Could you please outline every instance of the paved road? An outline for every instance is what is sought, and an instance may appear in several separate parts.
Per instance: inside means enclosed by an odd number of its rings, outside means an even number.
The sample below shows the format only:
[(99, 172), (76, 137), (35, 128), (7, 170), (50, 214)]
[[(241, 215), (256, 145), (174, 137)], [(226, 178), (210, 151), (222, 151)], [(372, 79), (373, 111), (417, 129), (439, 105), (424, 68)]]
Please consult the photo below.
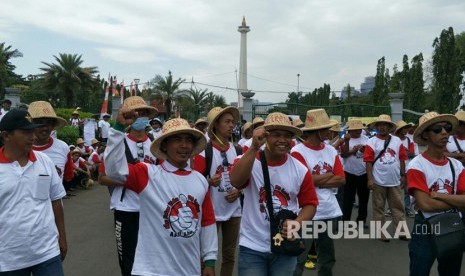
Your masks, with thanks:
[[(88, 190), (77, 190), (77, 196), (64, 200), (66, 227), (69, 248), (68, 255), (64, 263), (65, 275), (70, 276), (107, 276), (120, 275), (117, 260), (116, 247), (113, 232), (113, 215), (109, 208), (109, 195), (106, 187), (97, 185)], [(335, 245), (337, 262), (334, 271), (334, 275), (362, 276), (367, 275), (387, 276), (408, 275), (408, 242), (393, 239), (390, 243), (385, 243), (375, 240), (336, 240)], [(316, 272), (307, 270), (303, 275), (316, 275)], [(432, 275), (436, 275), (434, 266)], [(461, 273), (465, 276), (465, 270)], [(411, 218), (408, 223), (412, 223)]]

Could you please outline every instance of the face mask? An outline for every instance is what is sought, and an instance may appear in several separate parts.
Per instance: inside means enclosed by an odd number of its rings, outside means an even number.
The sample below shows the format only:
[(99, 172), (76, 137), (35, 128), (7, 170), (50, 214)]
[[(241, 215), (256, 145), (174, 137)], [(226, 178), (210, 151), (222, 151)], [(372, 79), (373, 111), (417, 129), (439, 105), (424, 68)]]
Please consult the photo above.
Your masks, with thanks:
[(148, 123), (149, 119), (148, 117), (140, 117), (136, 119), (136, 120), (131, 126), (134, 130), (139, 131), (140, 131), (144, 130)]

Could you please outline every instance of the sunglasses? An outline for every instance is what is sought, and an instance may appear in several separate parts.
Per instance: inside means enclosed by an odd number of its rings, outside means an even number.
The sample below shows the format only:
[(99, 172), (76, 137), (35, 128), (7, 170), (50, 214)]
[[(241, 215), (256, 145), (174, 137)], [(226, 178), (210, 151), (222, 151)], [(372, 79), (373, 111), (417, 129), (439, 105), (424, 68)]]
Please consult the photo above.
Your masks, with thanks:
[(137, 153), (139, 161), (140, 160), (144, 160), (145, 155), (144, 153), (143, 142), (138, 142), (136, 143), (137, 149)]
[(229, 167), (229, 163), (227, 159), (227, 156), (225, 151), (220, 151), (221, 157), (223, 158), (222, 165), (224, 167)]
[(443, 129), (448, 133), (450, 133), (451, 132), (453, 128), (451, 124), (447, 124), (443, 125), (436, 125), (429, 128), (428, 130), (434, 132), (436, 134), (437, 134), (441, 133)]

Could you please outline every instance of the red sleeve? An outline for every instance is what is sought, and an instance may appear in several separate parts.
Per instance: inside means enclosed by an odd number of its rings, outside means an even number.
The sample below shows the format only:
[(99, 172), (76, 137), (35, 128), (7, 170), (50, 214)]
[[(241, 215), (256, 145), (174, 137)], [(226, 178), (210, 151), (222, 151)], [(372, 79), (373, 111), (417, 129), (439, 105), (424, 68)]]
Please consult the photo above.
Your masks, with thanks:
[(68, 152), (67, 160), (65, 164), (64, 173), (63, 177), (65, 181), (71, 181), (74, 177), (74, 171), (73, 173), (74, 168), (74, 164), (71, 158), (70, 152), (69, 154)]
[(85, 168), (85, 164), (86, 166), (85, 162), (84, 162), (81, 160), (79, 160), (79, 168)]
[(363, 157), (364, 162), (373, 162), (375, 158), (375, 155), (373, 150), (370, 146), (366, 145), (364, 153), (364, 159)]
[(317, 206), (318, 204), (318, 200), (315, 189), (314, 185), (313, 180), (309, 171), (308, 170), (301, 185), (299, 193), (297, 196), (300, 209), (304, 206), (309, 205)]
[(343, 167), (343, 166), (339, 157), (339, 156), (336, 155), (335, 158), (334, 166), (333, 170), (333, 174), (345, 178), (345, 173)]
[(92, 157), (92, 161), (95, 163), (100, 163), (100, 162), (99, 158), (97, 154), (94, 154)]
[(409, 169), (407, 173), (408, 193), (413, 196), (414, 192), (414, 189), (417, 189), (426, 193), (429, 194), (430, 192), (427, 185), (426, 180), (424, 173), (418, 170), (414, 169)]
[(408, 157), (404, 146), (402, 144), (399, 148), (399, 160), (403, 161), (408, 160)]
[(295, 151), (291, 153), (291, 156), (295, 158), (299, 161), (306, 167), (308, 168), (308, 166), (303, 156), (299, 153)]
[(242, 153), (245, 154), (249, 148), (249, 147), (244, 145), (242, 149)]
[(464, 194), (465, 192), (465, 169), (459, 174), (458, 179), (457, 186), (457, 190), (456, 194)]
[(413, 142), (412, 141), (409, 145), (408, 151), (411, 153), (415, 153), (415, 146)]
[(146, 164), (143, 162), (139, 162), (141, 163), (132, 164), (128, 164), (129, 172), (129, 174), (126, 181), (124, 186), (129, 189), (132, 190), (138, 194), (142, 192), (148, 184), (149, 182), (148, 172), (148, 168)]
[(104, 161), (103, 159), (99, 167), (99, 173), (105, 173), (105, 166)]
[(202, 206), (202, 210), (203, 214), (202, 213), (201, 227), (205, 227), (216, 223), (216, 221), (213, 207), (210, 195), (210, 189), (208, 189), (203, 202)]
[(203, 175), (205, 175), (206, 165), (206, 161), (205, 157), (199, 154), (195, 156), (193, 160), (193, 164), (192, 169), (196, 170), (197, 171)]

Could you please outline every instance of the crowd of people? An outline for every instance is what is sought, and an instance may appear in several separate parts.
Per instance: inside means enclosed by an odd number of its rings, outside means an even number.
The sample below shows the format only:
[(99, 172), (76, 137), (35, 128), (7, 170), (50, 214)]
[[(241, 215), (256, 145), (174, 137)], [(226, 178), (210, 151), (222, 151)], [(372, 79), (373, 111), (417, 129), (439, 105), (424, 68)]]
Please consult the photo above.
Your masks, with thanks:
[[(465, 110), (454, 115), (431, 112), (424, 114), (417, 123), (393, 122), (388, 114), (382, 114), (367, 126), (359, 119), (349, 120), (344, 127), (330, 118), (324, 109), (308, 110), (304, 121), (276, 112), (239, 124), (239, 110), (234, 107), (216, 107), (192, 124), (180, 117), (162, 122), (156, 108), (148, 105), (141, 97), (133, 96), (125, 99), (111, 127), (109, 114), (102, 114), (101, 120), (80, 120), (80, 109), (75, 109), (69, 121), (57, 116), (51, 104), (45, 101), (32, 102), (27, 110), (11, 109), (6, 101), (1, 112), (0, 130), (3, 146), (0, 151), (0, 222), (0, 275), (63, 275), (62, 262), (68, 253), (62, 200), (74, 196), (75, 189), (87, 189), (95, 182), (107, 186), (110, 194), (110, 207), (114, 215), (114, 231), (121, 275), (214, 275), (216, 266), (221, 266), (220, 275), (232, 275), (237, 261), (239, 275), (302, 275), (304, 269), (316, 269), (319, 275), (331, 275), (336, 262), (336, 247), (329, 228), (314, 239), (303, 238), (298, 254), (279, 253), (274, 249), (283, 241), (300, 241), (292, 227), (310, 221), (335, 225), (339, 221), (357, 221), (360, 227), (369, 228), (368, 204), (371, 193), (373, 220), (384, 223), (388, 215), (392, 220), (393, 232), (408, 217), (414, 218), (414, 227), (425, 225), (427, 219), (443, 212), (458, 212), (465, 209), (465, 183), (463, 163), (465, 159)], [(437, 259), (439, 275), (460, 275), (462, 253), (438, 258), (427, 233), (413, 232), (398, 238), (408, 242), (410, 261), (410, 275), (429, 275), (433, 263)], [(56, 137), (56, 130), (66, 125), (84, 129), (74, 145), (68, 145)], [(383, 234), (378, 238), (383, 245), (391, 240)], [(292, 214), (276, 223), (278, 216)], [(352, 214), (355, 205), (359, 208), (354, 219)]]

